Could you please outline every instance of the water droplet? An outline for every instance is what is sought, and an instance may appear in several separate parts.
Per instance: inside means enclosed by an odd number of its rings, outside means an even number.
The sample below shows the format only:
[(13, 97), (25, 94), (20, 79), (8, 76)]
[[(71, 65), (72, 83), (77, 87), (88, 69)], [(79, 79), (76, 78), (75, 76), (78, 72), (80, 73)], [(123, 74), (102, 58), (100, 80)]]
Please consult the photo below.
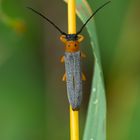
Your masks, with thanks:
[(92, 137), (90, 140), (94, 140)]
[(94, 102), (93, 100), (93, 104), (97, 104), (98, 103), (98, 99), (97, 98)]
[(96, 92), (96, 88), (93, 88), (93, 92)]

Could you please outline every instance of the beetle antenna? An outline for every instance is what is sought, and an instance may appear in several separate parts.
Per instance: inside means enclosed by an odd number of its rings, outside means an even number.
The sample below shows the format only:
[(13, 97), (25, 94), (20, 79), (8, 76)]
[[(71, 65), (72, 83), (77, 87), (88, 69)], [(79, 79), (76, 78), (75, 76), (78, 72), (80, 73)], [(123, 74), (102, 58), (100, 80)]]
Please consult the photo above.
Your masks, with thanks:
[(77, 35), (81, 33), (83, 29), (86, 25), (91, 19), (94, 15), (95, 17), (95, 14), (105, 6), (111, 2), (112, 1), (109, 1), (105, 3), (96, 10), (89, 18), (81, 28), (76, 34)]
[(61, 30), (58, 26), (49, 19), (39, 12), (30, 7), (27, 7), (28, 9), (34, 12), (45, 19), (46, 20), (58, 30), (61, 34), (66, 35), (68, 35), (66, 33)]

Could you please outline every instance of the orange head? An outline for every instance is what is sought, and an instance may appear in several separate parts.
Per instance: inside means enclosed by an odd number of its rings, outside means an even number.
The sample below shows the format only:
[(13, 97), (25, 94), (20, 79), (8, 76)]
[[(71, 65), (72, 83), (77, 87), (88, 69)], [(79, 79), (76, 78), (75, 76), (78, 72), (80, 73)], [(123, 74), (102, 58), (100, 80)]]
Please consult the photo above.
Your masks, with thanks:
[(60, 39), (64, 44), (65, 42), (66, 47), (65, 45), (65, 51), (68, 52), (74, 52), (79, 51), (80, 47), (79, 48), (79, 43), (85, 38), (81, 35), (79, 35), (75, 38), (73, 38), (73, 34), (71, 35), (72, 34), (69, 35), (68, 33), (68, 36), (64, 35), (61, 35)]

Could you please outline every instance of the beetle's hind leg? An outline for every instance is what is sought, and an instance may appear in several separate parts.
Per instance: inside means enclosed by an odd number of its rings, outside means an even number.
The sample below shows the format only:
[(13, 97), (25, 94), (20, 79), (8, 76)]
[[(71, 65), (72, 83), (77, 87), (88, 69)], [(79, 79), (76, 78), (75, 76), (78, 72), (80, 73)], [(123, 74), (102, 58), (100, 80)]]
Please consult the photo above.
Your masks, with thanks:
[(86, 81), (86, 75), (85, 77), (84, 73), (82, 73), (82, 80), (85, 81)]

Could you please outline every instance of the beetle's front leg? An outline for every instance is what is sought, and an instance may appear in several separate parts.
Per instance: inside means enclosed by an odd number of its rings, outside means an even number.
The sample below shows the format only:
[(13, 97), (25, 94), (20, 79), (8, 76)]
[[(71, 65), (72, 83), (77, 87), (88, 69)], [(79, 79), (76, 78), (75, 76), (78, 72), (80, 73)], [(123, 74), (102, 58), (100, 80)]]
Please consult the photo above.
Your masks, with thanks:
[(81, 51), (81, 56), (82, 58), (86, 58), (86, 55), (82, 52)]
[(63, 57), (62, 55), (60, 62), (63, 63), (64, 63), (65, 59), (64, 55)]
[(65, 74), (63, 76), (62, 81), (66, 81), (66, 71)]
[[(66, 72), (65, 72), (62, 78), (62, 81), (66, 81)], [(60, 63), (64, 63), (65, 59), (65, 56), (62, 56), (60, 61), (62, 62)]]

